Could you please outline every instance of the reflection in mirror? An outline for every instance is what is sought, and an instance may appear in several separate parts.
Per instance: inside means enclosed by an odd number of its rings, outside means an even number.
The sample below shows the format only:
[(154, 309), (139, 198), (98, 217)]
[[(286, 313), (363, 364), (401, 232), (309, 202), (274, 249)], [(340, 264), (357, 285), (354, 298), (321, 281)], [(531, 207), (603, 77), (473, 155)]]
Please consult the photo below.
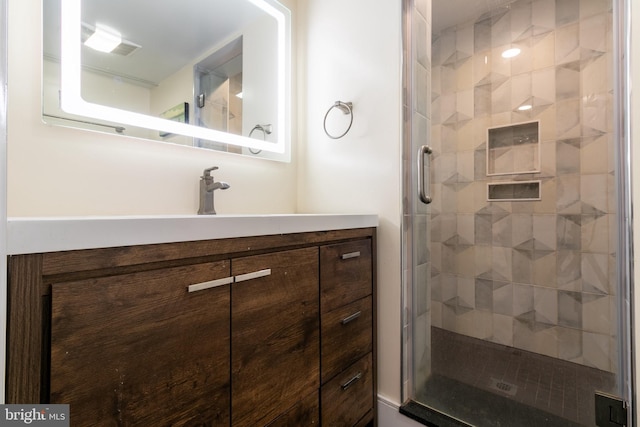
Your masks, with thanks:
[[(43, 0), (44, 25), (43, 50), (43, 118), (48, 123), (76, 127), (281, 160), (289, 160), (289, 110), (290, 12), (275, 0), (120, 0)], [(254, 127), (268, 125), (271, 131), (260, 138), (250, 135)], [(106, 36), (101, 43), (111, 42), (113, 46), (89, 45), (101, 34)]]
[[(194, 68), (194, 76), (196, 108), (195, 122), (199, 126), (235, 134), (242, 135), (242, 46), (242, 38), (238, 38), (196, 64)], [(196, 146), (231, 151), (239, 148), (226, 146), (223, 143), (203, 140), (196, 140)]]

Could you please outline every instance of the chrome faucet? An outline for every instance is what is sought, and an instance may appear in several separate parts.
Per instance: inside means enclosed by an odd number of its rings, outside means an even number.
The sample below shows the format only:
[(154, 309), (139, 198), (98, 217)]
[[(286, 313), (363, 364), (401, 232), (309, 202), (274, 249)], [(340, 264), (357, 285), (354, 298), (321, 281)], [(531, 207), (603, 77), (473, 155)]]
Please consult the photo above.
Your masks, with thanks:
[(216, 214), (214, 206), (214, 191), (218, 189), (225, 190), (231, 186), (225, 182), (214, 182), (214, 178), (211, 176), (211, 172), (219, 168), (215, 166), (210, 168), (205, 169), (202, 176), (200, 178), (200, 200), (198, 214), (201, 215), (214, 215)]

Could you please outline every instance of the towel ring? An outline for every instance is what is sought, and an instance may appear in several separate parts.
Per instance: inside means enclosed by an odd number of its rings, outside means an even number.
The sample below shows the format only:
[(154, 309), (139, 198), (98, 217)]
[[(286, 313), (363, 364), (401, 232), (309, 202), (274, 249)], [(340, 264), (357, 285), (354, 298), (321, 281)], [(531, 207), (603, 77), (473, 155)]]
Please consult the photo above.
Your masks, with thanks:
[[(263, 140), (266, 141), (267, 134), (268, 135), (272, 133), (272, 128), (271, 124), (267, 124), (263, 125), (258, 124), (253, 127), (249, 134), (249, 137), (251, 137), (254, 131), (258, 130), (262, 132), (263, 134)], [(258, 154), (262, 151), (261, 149), (257, 149), (249, 148), (249, 151), (253, 154)]]
[[(336, 101), (329, 109), (326, 113), (324, 117), (324, 129), (325, 133), (329, 138), (334, 139), (339, 139), (346, 135), (349, 131), (353, 123), (353, 106), (352, 102), (348, 102)], [(343, 114), (350, 114), (350, 121), (348, 126), (344, 133), (338, 136), (331, 135), (327, 130), (326, 124), (327, 118), (329, 114), (334, 108), (337, 108), (343, 112)]]

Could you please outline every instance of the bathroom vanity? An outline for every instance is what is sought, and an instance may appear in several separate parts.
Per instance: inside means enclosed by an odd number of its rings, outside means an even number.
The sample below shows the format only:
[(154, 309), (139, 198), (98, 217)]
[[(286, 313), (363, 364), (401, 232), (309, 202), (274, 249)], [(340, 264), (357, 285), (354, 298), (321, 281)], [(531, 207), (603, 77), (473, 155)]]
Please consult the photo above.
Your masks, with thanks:
[(376, 367), (376, 215), (269, 215), (259, 216), (61, 219), (9, 219), (9, 259), (7, 403), (69, 403), (73, 426), (93, 425), (358, 426), (375, 425)]

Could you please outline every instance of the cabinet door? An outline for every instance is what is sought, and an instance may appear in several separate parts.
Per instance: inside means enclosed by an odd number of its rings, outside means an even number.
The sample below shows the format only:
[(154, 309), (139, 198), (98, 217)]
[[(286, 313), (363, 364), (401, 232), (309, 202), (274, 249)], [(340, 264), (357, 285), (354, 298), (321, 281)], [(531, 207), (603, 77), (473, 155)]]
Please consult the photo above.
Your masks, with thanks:
[(190, 293), (187, 286), (230, 276), (229, 262), (217, 262), (54, 284), (52, 290), (51, 403), (69, 403), (74, 426), (124, 425), (163, 426), (204, 425), (229, 426), (230, 285), (219, 286)]
[(232, 260), (232, 272), (236, 279), (232, 287), (232, 426), (264, 426), (319, 387), (319, 357), (318, 248), (306, 248)]
[(268, 427), (299, 427), (304, 426), (306, 427), (319, 426), (319, 394), (317, 390), (311, 395), (299, 401), (295, 406), (291, 408), (285, 413), (281, 415), (268, 425)]

